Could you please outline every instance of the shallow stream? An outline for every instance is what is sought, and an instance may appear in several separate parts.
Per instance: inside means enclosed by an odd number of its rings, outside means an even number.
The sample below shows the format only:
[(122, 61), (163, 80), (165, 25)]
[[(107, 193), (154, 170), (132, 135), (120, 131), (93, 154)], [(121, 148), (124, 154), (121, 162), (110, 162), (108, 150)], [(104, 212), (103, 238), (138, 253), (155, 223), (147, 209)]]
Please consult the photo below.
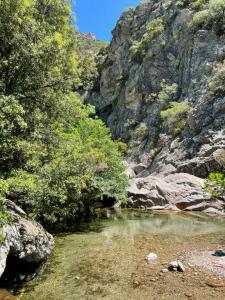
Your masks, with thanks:
[[(180, 257), (188, 251), (197, 250), (215, 249), (225, 245), (225, 220), (214, 218), (210, 218), (204, 215), (177, 213), (148, 213), (132, 211), (117, 211), (105, 210), (103, 216), (84, 225), (75, 232), (61, 235), (55, 237), (56, 243), (55, 250), (44, 271), (40, 276), (22, 290), (19, 299), (24, 300), (43, 300), (52, 299), (56, 300), (109, 299), (118, 300), (135, 299), (200, 299), (225, 299), (225, 290), (208, 287), (205, 282), (211, 275), (200, 272), (193, 268), (188, 268), (186, 273), (171, 272), (165, 273), (159, 272), (171, 262)], [(146, 263), (145, 256), (151, 252), (158, 254), (157, 263), (151, 264)]]

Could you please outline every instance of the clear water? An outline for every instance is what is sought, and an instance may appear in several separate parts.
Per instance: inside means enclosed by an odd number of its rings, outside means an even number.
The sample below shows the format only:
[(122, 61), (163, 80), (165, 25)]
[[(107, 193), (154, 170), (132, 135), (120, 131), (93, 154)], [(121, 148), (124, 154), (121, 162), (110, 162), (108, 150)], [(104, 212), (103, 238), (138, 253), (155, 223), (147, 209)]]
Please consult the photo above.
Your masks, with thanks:
[[(169, 274), (159, 276), (160, 271), (169, 261), (174, 260), (185, 251), (199, 249), (214, 248), (222, 245), (225, 234), (225, 221), (220, 219), (213, 219), (203, 215), (198, 215), (167, 213), (148, 213), (121, 211), (114, 212), (107, 209), (103, 217), (83, 225), (77, 232), (56, 236), (56, 248), (42, 275), (24, 288), (20, 295), (20, 300), (43, 300), (52, 299), (57, 300), (96, 299), (178, 299), (186, 299), (186, 294), (190, 291), (196, 299), (211, 299), (215, 297), (220, 300), (220, 291), (213, 291), (206, 287), (202, 288), (200, 284), (189, 271), (183, 275)], [(152, 265), (146, 264), (145, 257), (150, 252), (155, 252), (158, 256), (157, 263)], [(172, 296), (175, 290), (177, 296)]]

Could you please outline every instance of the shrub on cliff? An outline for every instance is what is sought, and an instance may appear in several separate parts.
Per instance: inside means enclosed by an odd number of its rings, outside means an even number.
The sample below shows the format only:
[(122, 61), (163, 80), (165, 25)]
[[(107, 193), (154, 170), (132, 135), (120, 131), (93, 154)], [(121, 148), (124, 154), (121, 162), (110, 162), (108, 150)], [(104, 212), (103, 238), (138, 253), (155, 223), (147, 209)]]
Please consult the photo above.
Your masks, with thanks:
[(168, 109), (161, 111), (161, 117), (166, 125), (168, 126), (173, 135), (176, 135), (181, 132), (185, 125), (186, 125), (187, 119), (187, 114), (190, 108), (189, 104), (185, 102), (170, 102), (170, 106)]
[[(123, 167), (122, 158), (115, 143), (111, 140), (109, 132), (102, 122), (94, 117), (94, 109), (90, 106), (85, 105), (77, 95), (71, 92), (74, 87), (82, 86), (84, 68), (88, 69), (88, 63), (83, 67), (78, 63), (79, 49), (79, 43), (76, 31), (72, 25), (73, 19), (70, 6), (67, 1), (55, 0), (51, 1), (19, 0), (5, 0), (0, 2), (1, 17), (0, 22), (0, 82), (0, 160), (1, 166), (0, 173), (2, 198), (7, 197), (21, 205), (26, 211), (45, 223), (55, 223), (60, 222), (64, 224), (82, 216), (86, 211), (90, 211), (95, 202), (105, 196), (111, 197), (122, 201), (125, 197), (126, 177), (122, 175)], [(92, 76), (92, 71), (87, 75), (88, 81)], [(4, 210), (3, 205), (0, 201), (0, 209)], [(3, 185), (8, 188), (3, 190)]]
[(130, 51), (131, 49), (131, 54), (132, 60), (138, 63), (140, 63), (141, 62), (149, 47), (151, 42), (155, 39), (162, 33), (164, 32), (164, 23), (162, 18), (160, 17), (158, 17), (147, 24), (146, 27), (145, 33), (142, 38), (140, 42), (135, 41), (133, 45), (131, 46)]
[(209, 90), (215, 94), (220, 95), (224, 95), (225, 93), (225, 61), (222, 66), (216, 73), (212, 79), (210, 80), (209, 85)]
[(207, 6), (201, 6), (205, 9), (200, 11), (195, 14), (193, 20), (193, 24), (194, 28), (199, 29), (197, 28), (211, 29), (211, 28), (219, 35), (220, 35), (224, 34), (225, 30), (225, 1), (223, 0), (209, 0), (209, 2)]
[(208, 0), (194, 0), (192, 4), (192, 9), (193, 9), (197, 11), (198, 11), (203, 9), (207, 1)]

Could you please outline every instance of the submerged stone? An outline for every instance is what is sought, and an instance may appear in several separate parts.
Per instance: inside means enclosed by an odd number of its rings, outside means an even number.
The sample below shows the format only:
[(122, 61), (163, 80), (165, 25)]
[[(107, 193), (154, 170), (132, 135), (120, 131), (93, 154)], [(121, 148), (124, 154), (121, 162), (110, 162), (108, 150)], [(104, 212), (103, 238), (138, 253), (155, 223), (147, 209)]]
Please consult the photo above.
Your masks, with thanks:
[(146, 257), (146, 259), (148, 263), (155, 262), (156, 261), (158, 257), (157, 254), (153, 253), (149, 253)]

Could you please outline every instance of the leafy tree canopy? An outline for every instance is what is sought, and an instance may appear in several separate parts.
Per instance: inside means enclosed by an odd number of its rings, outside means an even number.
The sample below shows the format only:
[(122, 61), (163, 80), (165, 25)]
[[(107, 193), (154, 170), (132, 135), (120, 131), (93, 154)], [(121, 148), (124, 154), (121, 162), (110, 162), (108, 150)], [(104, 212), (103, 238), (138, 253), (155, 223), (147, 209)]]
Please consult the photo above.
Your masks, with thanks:
[[(83, 86), (82, 78), (88, 79), (92, 77), (93, 72), (87, 68), (92, 67), (87, 60), (84, 65), (78, 63), (80, 44), (78, 35), (73, 25), (73, 18), (70, 1), (62, 0), (1, 0), (0, 5), (0, 139), (0, 181), (1, 199), (7, 197), (20, 205), (29, 213), (44, 223), (49, 224), (61, 223), (65, 225), (92, 209), (94, 203), (105, 196), (111, 197), (121, 201), (125, 199), (125, 188), (128, 181), (122, 173), (123, 169), (122, 158), (118, 150), (118, 145), (111, 140), (109, 131), (100, 120), (94, 117), (94, 111), (93, 107), (85, 105), (76, 93), (71, 92), (76, 87)], [(0, 205), (3, 212), (3, 200)]]

